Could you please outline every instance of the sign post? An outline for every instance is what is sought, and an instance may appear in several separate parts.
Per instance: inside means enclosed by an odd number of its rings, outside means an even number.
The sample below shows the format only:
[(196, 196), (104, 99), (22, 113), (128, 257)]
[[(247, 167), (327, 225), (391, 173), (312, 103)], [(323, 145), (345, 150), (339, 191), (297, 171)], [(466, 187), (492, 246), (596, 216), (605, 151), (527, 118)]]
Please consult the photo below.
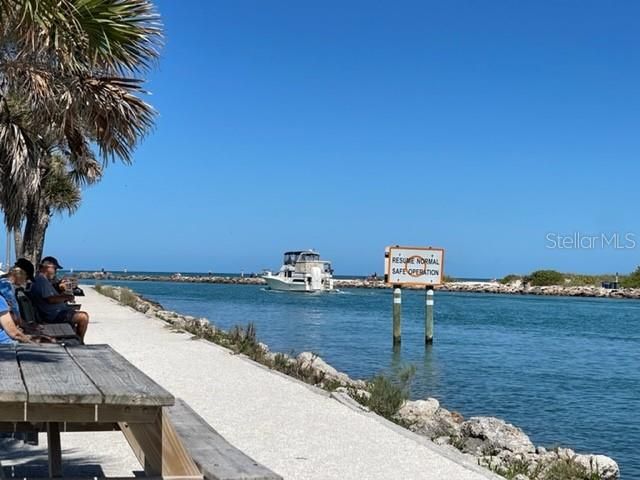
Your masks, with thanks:
[(434, 291), (432, 286), (426, 286), (426, 297), (425, 320), (425, 344), (433, 344), (433, 335), (434, 329), (433, 320), (434, 298)]
[(442, 284), (443, 278), (444, 256), (444, 249), (428, 247), (410, 247), (392, 246), (385, 249), (385, 283), (393, 285), (393, 341), (394, 345), (400, 344), (401, 330), (401, 289), (402, 285), (413, 286), (422, 286), (426, 287), (425, 310), (425, 344), (433, 343), (434, 329), (433, 309), (434, 305), (434, 286)]
[(398, 285), (394, 285), (393, 288), (393, 345), (395, 346), (401, 344), (401, 320), (402, 300), (401, 289)]

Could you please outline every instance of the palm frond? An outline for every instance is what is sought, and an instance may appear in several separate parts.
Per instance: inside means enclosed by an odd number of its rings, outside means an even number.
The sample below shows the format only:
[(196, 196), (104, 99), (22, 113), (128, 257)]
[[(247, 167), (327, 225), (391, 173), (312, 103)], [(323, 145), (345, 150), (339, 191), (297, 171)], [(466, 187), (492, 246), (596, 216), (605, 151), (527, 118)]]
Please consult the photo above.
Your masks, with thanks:
[(79, 206), (81, 201), (81, 192), (80, 188), (74, 181), (71, 176), (69, 169), (69, 159), (61, 154), (55, 154), (47, 158), (45, 172), (42, 179), (41, 194), (47, 206), (53, 211), (61, 212), (65, 211), (69, 214), (73, 214)]
[(163, 42), (162, 25), (160, 18), (152, 3), (147, 0), (78, 0), (74, 3), (76, 8), (75, 17), (79, 29), (87, 35), (89, 49), (95, 64), (108, 66), (110, 70), (122, 73), (139, 71), (148, 69), (158, 56)]
[(9, 116), (3, 114), (0, 118), (0, 205), (4, 213), (5, 222), (8, 227), (14, 228), (19, 225), (29, 197), (35, 193), (39, 184), (40, 178), (37, 149), (32, 139), (22, 126)]
[(68, 172), (71, 179), (76, 185), (80, 187), (94, 184), (101, 180), (103, 173), (103, 168), (102, 164), (92, 157), (91, 158), (85, 157), (80, 159), (76, 158), (70, 159), (71, 170)]
[(136, 79), (113, 77), (91, 77), (78, 79), (69, 86), (70, 104), (65, 113), (63, 123), (71, 151), (79, 157), (88, 157), (85, 145), (80, 140), (83, 133), (95, 142), (103, 159), (108, 160), (118, 157), (127, 162), (131, 161), (132, 152), (138, 141), (146, 135), (153, 125), (155, 110), (137, 95), (142, 92), (141, 81)]
[(163, 39), (160, 17), (149, 0), (0, 0), (0, 24), (13, 26), (10, 32), (5, 29), (3, 36), (11, 35), (19, 55), (34, 53), (41, 58), (50, 57), (58, 59), (64, 68), (77, 69), (88, 65), (113, 72), (140, 72), (148, 69), (159, 54)]

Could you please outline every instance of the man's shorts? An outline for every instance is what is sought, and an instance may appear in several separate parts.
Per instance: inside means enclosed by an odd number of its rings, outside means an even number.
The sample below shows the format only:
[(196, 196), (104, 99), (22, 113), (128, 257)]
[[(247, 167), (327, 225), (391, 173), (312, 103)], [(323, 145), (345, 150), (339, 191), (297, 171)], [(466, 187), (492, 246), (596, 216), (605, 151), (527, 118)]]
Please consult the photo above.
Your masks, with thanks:
[(69, 308), (64, 310), (60, 311), (53, 320), (48, 320), (44, 323), (56, 324), (67, 323), (73, 323), (73, 317), (75, 313), (74, 309)]

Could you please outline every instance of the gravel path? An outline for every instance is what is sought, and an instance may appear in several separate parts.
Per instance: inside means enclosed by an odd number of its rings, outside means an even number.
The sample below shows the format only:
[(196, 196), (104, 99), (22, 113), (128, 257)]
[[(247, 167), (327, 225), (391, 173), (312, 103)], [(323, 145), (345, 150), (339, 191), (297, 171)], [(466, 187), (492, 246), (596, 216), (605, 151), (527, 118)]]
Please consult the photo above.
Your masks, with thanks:
[[(480, 480), (497, 477), (479, 468), (464, 456), (435, 445), (371, 414), (358, 412), (317, 390), (263, 368), (216, 345), (201, 340), (191, 340), (189, 335), (171, 331), (163, 322), (119, 305), (85, 287), (86, 297), (80, 300), (92, 319), (86, 343), (107, 343), (176, 396), (184, 399), (231, 443), (287, 479), (372, 479), (403, 479)], [(68, 468), (65, 473), (90, 473), (96, 470), (108, 476), (129, 476), (140, 467), (120, 433), (63, 434), (62, 443)], [(23, 448), (20, 455), (0, 442), (0, 458), (3, 464), (23, 463), (22, 454), (29, 454), (29, 465), (43, 469), (42, 434), (40, 447)]]

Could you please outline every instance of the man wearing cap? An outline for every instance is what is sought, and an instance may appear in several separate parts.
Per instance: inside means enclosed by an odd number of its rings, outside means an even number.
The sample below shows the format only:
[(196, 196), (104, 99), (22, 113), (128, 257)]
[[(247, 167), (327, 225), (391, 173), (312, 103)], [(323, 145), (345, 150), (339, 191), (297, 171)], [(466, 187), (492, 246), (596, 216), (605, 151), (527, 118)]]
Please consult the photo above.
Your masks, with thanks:
[(48, 323), (71, 323), (82, 340), (84, 340), (89, 321), (89, 315), (85, 312), (81, 311), (77, 311), (67, 304), (68, 301), (73, 301), (73, 295), (63, 294), (59, 293), (52, 284), (52, 281), (55, 277), (57, 270), (63, 268), (55, 257), (48, 256), (42, 259), (39, 266), (39, 272), (36, 276), (30, 290), (31, 296), (43, 317), (44, 321)]

